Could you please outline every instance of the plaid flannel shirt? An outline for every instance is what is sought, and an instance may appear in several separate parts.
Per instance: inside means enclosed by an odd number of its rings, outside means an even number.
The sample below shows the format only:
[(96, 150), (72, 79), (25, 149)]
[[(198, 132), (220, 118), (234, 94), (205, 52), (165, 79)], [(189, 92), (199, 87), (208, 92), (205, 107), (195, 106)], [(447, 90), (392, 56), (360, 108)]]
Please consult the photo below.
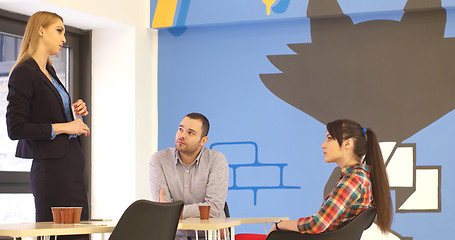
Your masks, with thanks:
[(301, 218), (298, 221), (297, 227), (301, 233), (318, 233), (326, 231), (331, 231), (340, 228), (350, 221), (356, 216), (366, 209), (374, 206), (372, 192), (369, 169), (367, 165), (360, 163), (341, 169), (341, 177), (336, 186), (326, 197), (321, 207), (313, 216)]

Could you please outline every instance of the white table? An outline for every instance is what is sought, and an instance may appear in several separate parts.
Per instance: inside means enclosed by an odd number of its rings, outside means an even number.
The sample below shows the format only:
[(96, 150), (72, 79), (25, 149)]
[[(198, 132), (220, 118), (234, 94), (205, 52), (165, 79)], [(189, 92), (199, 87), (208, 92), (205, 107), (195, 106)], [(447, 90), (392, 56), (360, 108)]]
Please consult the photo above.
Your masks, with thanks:
[(83, 221), (79, 224), (55, 224), (52, 222), (35, 222), (29, 223), (7, 224), (0, 224), (0, 236), (6, 236), (11, 237), (15, 239), (19, 237), (23, 239), (33, 239), (40, 236), (45, 237), (61, 235), (80, 235), (85, 234), (104, 233), (108, 233), (112, 232), (115, 226), (116, 222), (108, 221), (103, 222), (97, 221)]
[(207, 232), (206, 237), (208, 240), (217, 239), (221, 239), (220, 231), (224, 231), (225, 236), (226, 234), (225, 228), (230, 228), (230, 239), (235, 240), (235, 227), (243, 224), (247, 224), (264, 223), (265, 229), (265, 233), (267, 234), (266, 224), (274, 222), (281, 220), (288, 220), (288, 217), (265, 217), (261, 218), (211, 218), (207, 220), (201, 220), (198, 218), (189, 218), (179, 221), (178, 229), (183, 230), (196, 230), (196, 238), (197, 236), (197, 230), (203, 230)]
[(269, 223), (273, 223), (279, 221), (285, 220), (289, 220), (289, 218), (287, 217), (263, 217), (259, 218), (230, 218), (233, 219), (237, 219), (241, 221), (241, 224), (249, 224), (264, 223), (265, 233), (266, 235), (268, 232), (267, 225), (265, 224)]
[(198, 237), (198, 230), (206, 231), (206, 237), (209, 240), (217, 239), (221, 239), (221, 232), (219, 231), (224, 231), (224, 234), (227, 235), (226, 228), (230, 228), (231, 238), (229, 239), (235, 240), (235, 226), (239, 226), (242, 222), (238, 219), (220, 218), (210, 218), (206, 220), (202, 220), (198, 218), (186, 218), (188, 219), (180, 220), (177, 229), (182, 230), (195, 230), (196, 234), (196, 237)]
[[(0, 236), (7, 236), (15, 239), (19, 237), (23, 239), (34, 239), (37, 237), (46, 237), (62, 235), (77, 235), (101, 233), (104, 240), (104, 233), (111, 233), (115, 227), (117, 221), (81, 221), (81, 224), (55, 224), (51, 222), (38, 222), (28, 223), (6, 224), (0, 224)], [(288, 220), (287, 217), (270, 217), (268, 218), (211, 218), (207, 220), (202, 220), (198, 218), (189, 218), (182, 220), (180, 220), (177, 228), (181, 230), (195, 230), (197, 235), (197, 230), (208, 231), (206, 235), (209, 240), (220, 239), (220, 230), (224, 230), (226, 235), (225, 229), (230, 228), (231, 240), (235, 240), (235, 227), (242, 224), (263, 223), (268, 223), (280, 220)]]

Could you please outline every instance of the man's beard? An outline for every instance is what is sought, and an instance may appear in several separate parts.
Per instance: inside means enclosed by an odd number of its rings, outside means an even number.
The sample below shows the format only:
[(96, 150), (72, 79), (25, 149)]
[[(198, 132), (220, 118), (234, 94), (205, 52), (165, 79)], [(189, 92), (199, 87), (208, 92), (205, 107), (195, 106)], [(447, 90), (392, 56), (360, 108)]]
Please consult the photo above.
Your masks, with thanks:
[[(198, 145), (193, 147), (189, 145), (185, 142), (184, 143), (184, 145), (180, 146), (178, 145), (180, 144), (175, 144), (176, 149), (180, 152), (186, 154), (191, 154), (197, 151), (199, 147)], [(184, 141), (181, 140), (177, 140), (182, 142)]]

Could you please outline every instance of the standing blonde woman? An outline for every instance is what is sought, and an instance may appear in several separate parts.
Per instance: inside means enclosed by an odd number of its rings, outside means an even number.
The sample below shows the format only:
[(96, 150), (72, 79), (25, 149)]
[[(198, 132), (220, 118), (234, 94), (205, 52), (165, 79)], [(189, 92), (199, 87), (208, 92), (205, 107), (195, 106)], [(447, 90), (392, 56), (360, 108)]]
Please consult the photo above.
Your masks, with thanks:
[(86, 104), (80, 99), (73, 104), (68, 93), (58, 78), (50, 60), (50, 56), (58, 54), (66, 40), (63, 20), (58, 14), (47, 12), (37, 12), (30, 17), (26, 27), (18, 58), (10, 74), (8, 86), (9, 90), (7, 98), (8, 102), (6, 118), (9, 137), (13, 140), (19, 140), (16, 153), (17, 157), (33, 159), (30, 177), (32, 193), (35, 199), (36, 221), (52, 221), (51, 206), (83, 206), (82, 220), (88, 219), (88, 211), (87, 196), (83, 176), (85, 161), (81, 149), (78, 135), (88, 136), (91, 130), (80, 120), (74, 120), (71, 108), (75, 110), (76, 114), (84, 116), (88, 114)]

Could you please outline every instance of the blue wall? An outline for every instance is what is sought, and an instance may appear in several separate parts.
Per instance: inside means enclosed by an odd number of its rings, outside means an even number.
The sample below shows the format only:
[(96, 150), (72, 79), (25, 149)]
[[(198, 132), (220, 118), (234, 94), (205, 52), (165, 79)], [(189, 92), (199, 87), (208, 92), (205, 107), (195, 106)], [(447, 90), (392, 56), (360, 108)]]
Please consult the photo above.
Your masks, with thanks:
[[(174, 145), (174, 137), (181, 118), (189, 112), (200, 112), (205, 114), (211, 122), (209, 141), (206, 145), (224, 153), (230, 165), (253, 164), (250, 168), (237, 169), (237, 179), (234, 187), (233, 168), (230, 173), (230, 188), (227, 199), (232, 217), (288, 216), (293, 219), (313, 214), (319, 207), (322, 201), (324, 186), (335, 165), (324, 163), (320, 146), (324, 140), (326, 131), (324, 125), (307, 114), (283, 101), (267, 89), (258, 74), (281, 72), (268, 61), (267, 55), (293, 54), (287, 43), (311, 43), (310, 23), (309, 18), (297, 16), (306, 14), (307, 1), (290, 1), (285, 13), (272, 12), (272, 15), (285, 15), (290, 16), (279, 20), (253, 22), (261, 13), (262, 19), (266, 19), (262, 1), (253, 1), (227, 1), (220, 5), (215, 5), (214, 1), (192, 1), (186, 17), (186, 25), (193, 25), (178, 34), (168, 29), (159, 29), (158, 95), (159, 113), (159, 151)], [(416, 143), (416, 166), (441, 166), (441, 204), (440, 209), (432, 212), (411, 211), (404, 213), (396, 213), (392, 228), (398, 235), (420, 239), (445, 239), (452, 235), (450, 226), (455, 212), (455, 208), (452, 203), (455, 196), (455, 160), (453, 137), (455, 133), (455, 111), (451, 111), (402, 143)], [(374, 19), (400, 19), (402, 11), (363, 14), (359, 13), (403, 8), (406, 1), (339, 1), (342, 8), (356, 23)], [(442, 1), (447, 11), (446, 38), (455, 38), (455, 2)], [(240, 226), (235, 232), (264, 232), (263, 225)], [(247, 11), (255, 6), (240, 6), (241, 2), (257, 3), (264, 12)], [(234, 22), (235, 11), (244, 23), (213, 25), (218, 22)], [(255, 186), (259, 189), (256, 196), (252, 190), (240, 190), (236, 187)], [(263, 164), (286, 164), (281, 175), (279, 167)], [(231, 14), (210, 15), (220, 9)], [(203, 10), (205, 19), (198, 19)], [(283, 186), (273, 189), (267, 189), (272, 186)], [(206, 23), (210, 25), (197, 26)]]
[[(272, 53), (290, 53), (286, 45), (289, 40), (299, 42), (309, 41), (308, 20), (293, 21), (208, 28), (191, 28), (178, 38), (166, 31), (159, 31), (159, 68), (158, 72), (159, 132), (159, 150), (173, 146), (177, 126), (184, 115), (190, 112), (200, 112), (205, 114), (212, 123), (207, 148), (213, 143), (251, 141), (258, 145), (258, 161), (262, 163), (289, 163), (284, 169), (284, 184), (302, 187), (295, 190), (263, 190), (258, 192), (257, 204), (255, 206), (253, 191), (228, 191), (228, 201), (232, 216), (244, 217), (263, 216), (288, 216), (297, 217), (296, 211), (286, 211), (286, 207), (280, 208), (275, 205), (283, 198), (289, 201), (288, 206), (308, 205), (300, 210), (302, 216), (311, 214), (321, 203), (322, 189), (334, 166), (330, 166), (324, 163), (320, 146), (325, 137), (325, 126), (299, 110), (289, 105), (272, 94), (263, 84), (257, 73), (277, 71), (265, 56)], [(251, 163), (255, 161), (254, 148), (250, 146), (233, 146), (216, 146), (213, 148), (226, 154), (229, 164)], [(279, 185), (279, 172), (272, 176), (268, 171), (248, 179), (269, 184), (272, 178)], [(245, 151), (235, 151), (236, 147)], [(315, 177), (314, 173), (323, 177)], [(258, 44), (258, 41), (268, 44)]]

